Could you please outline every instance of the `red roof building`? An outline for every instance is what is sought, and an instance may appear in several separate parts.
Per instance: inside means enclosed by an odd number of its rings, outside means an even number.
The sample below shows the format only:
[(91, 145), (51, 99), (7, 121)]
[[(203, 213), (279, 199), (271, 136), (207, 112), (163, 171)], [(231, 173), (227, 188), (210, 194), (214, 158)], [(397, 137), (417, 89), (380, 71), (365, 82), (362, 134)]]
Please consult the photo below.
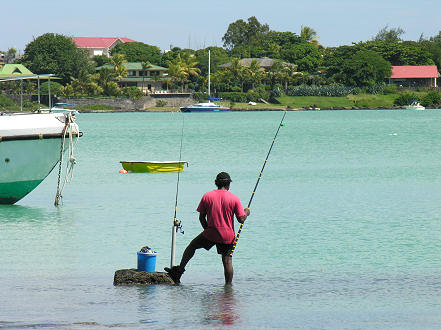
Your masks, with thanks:
[(137, 42), (133, 40), (128, 38), (119, 38), (113, 37), (115, 38), (95, 37), (73, 37), (72, 39), (78, 48), (86, 49), (91, 57), (98, 55), (103, 55), (110, 56), (110, 50), (120, 43), (133, 42)]
[(440, 76), (437, 70), (437, 66), (433, 66), (392, 66), (392, 74), (389, 80), (390, 83), (394, 83), (406, 87), (437, 87), (437, 78)]

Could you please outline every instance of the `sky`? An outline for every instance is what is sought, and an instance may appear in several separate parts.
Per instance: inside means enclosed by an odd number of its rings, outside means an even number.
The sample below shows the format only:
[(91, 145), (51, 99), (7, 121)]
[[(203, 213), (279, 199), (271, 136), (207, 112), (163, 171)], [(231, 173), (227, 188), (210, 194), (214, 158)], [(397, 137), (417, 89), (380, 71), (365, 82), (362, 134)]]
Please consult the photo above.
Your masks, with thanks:
[(438, 34), (441, 29), (441, 0), (335, 0), (331, 1), (321, 0), (300, 1), (292, 0), (273, 0), (269, 1), (255, 0), (123, 0), (76, 0), (72, 1), (60, 0), (18, 0), (13, 1), (3, 1), (0, 7), (0, 50), (5, 51), (12, 47), (22, 53), (29, 42), (47, 32), (80, 37), (125, 37), (151, 45), (157, 46), (163, 51), (175, 47), (198, 49), (210, 46), (223, 46), (222, 38), (230, 24), (239, 19), (245, 20), (254, 15), (260, 23), (269, 25), (270, 29), (281, 32), (287, 31), (299, 34), (302, 26), (309, 26), (317, 32), (321, 44), (326, 47), (348, 45), (356, 42), (370, 40), (384, 27), (395, 28), (399, 27), (406, 32), (401, 36), (405, 40), (418, 40), (422, 34), (427, 38)]

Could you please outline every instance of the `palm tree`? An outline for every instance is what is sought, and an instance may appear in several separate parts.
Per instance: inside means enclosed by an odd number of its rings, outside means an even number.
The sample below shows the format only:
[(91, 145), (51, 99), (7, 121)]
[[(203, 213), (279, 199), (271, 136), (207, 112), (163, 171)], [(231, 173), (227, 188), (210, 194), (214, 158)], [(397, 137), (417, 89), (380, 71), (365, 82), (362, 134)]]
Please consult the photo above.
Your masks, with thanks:
[(142, 61), (141, 64), (143, 72), (142, 89), (142, 90), (145, 95), (145, 82), (144, 84), (146, 72), (145, 70), (149, 68), (152, 68), (152, 64), (148, 61)]
[(181, 57), (182, 62), (182, 66), (183, 66), (186, 77), (186, 81), (188, 82), (189, 81), (191, 77), (197, 77), (201, 71), (197, 66), (199, 63), (191, 56), (187, 53), (184, 53), (182, 59)]
[(316, 31), (310, 27), (306, 26), (301, 26), (301, 30), (300, 37), (306, 41), (317, 46), (319, 46), (318, 39), (319, 38)]
[(185, 70), (185, 68), (183, 67), (180, 55), (178, 55), (173, 61), (169, 62), (168, 71), (169, 76), (172, 83), (177, 85), (181, 84), (182, 90), (183, 92), (183, 84), (185, 80), (186, 75)]
[(200, 69), (197, 66), (198, 62), (193, 59), (189, 54), (183, 54), (179, 54), (173, 61), (169, 63), (169, 75), (173, 81), (177, 82), (181, 84), (182, 91), (184, 91), (184, 87), (185, 83), (189, 81), (190, 77), (196, 76), (200, 73)]
[(265, 69), (261, 68), (259, 62), (256, 60), (252, 60), (250, 66), (247, 70), (248, 76), (248, 80), (251, 82), (252, 86), (253, 91), (254, 89), (256, 84), (259, 84), (262, 80), (265, 74)]
[(241, 91), (243, 92), (243, 82), (245, 74), (245, 69), (238, 58), (233, 58), (231, 64), (228, 68), (229, 71), (232, 77), (233, 82), (234, 81), (238, 81), (240, 83), (241, 87)]
[(120, 80), (128, 75), (126, 67), (125, 68), (124, 63), (127, 63), (123, 54), (115, 54), (115, 55), (111, 57), (110, 62), (111, 65), (113, 65), (118, 80)]

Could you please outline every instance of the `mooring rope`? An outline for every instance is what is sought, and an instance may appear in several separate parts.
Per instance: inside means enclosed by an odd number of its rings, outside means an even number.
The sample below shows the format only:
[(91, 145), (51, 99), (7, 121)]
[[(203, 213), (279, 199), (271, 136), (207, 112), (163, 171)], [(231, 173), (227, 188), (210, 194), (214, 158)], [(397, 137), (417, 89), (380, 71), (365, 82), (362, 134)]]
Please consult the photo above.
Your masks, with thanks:
[[(266, 157), (254, 188), (249, 201), (248, 204), (247, 208), (249, 208), (251, 204), (256, 191), (259, 183), (262, 176), (262, 174), (268, 159), (271, 151), (275, 142), (277, 136), (281, 127), (283, 126), (283, 122), (286, 115), (286, 110), (285, 110), (283, 115), (272, 142)], [(232, 249), (230, 253), (231, 258), (233, 255), (244, 224), (245, 223), (242, 223), (238, 231), (234, 241)]]
[[(62, 132), (62, 136), (60, 150), (60, 154), (58, 176), (57, 191), (54, 203), (55, 206), (59, 206), (60, 200), (62, 201), (62, 193), (64, 189), (66, 183), (71, 182), (73, 178), (73, 169), (76, 162), (74, 155), (74, 149), (79, 136), (79, 133), (75, 142), (74, 143), (73, 136), (72, 128), (74, 121), (74, 117), (70, 114), (66, 114), (65, 125)], [(61, 186), (62, 169), (64, 157), (66, 138), (68, 132), (69, 142), (68, 146), (69, 154), (69, 160), (66, 166), (66, 174), (62, 185)]]

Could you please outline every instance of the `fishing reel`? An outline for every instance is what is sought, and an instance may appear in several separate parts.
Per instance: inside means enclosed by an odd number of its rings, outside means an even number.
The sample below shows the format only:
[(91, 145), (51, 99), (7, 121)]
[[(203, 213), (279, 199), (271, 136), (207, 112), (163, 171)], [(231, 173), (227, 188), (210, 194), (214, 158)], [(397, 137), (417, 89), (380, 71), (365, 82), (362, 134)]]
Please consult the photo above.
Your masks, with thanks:
[(183, 227), (181, 221), (176, 218), (174, 218), (174, 226), (176, 227), (176, 231), (178, 231), (179, 230), (181, 234), (185, 234), (184, 233)]

